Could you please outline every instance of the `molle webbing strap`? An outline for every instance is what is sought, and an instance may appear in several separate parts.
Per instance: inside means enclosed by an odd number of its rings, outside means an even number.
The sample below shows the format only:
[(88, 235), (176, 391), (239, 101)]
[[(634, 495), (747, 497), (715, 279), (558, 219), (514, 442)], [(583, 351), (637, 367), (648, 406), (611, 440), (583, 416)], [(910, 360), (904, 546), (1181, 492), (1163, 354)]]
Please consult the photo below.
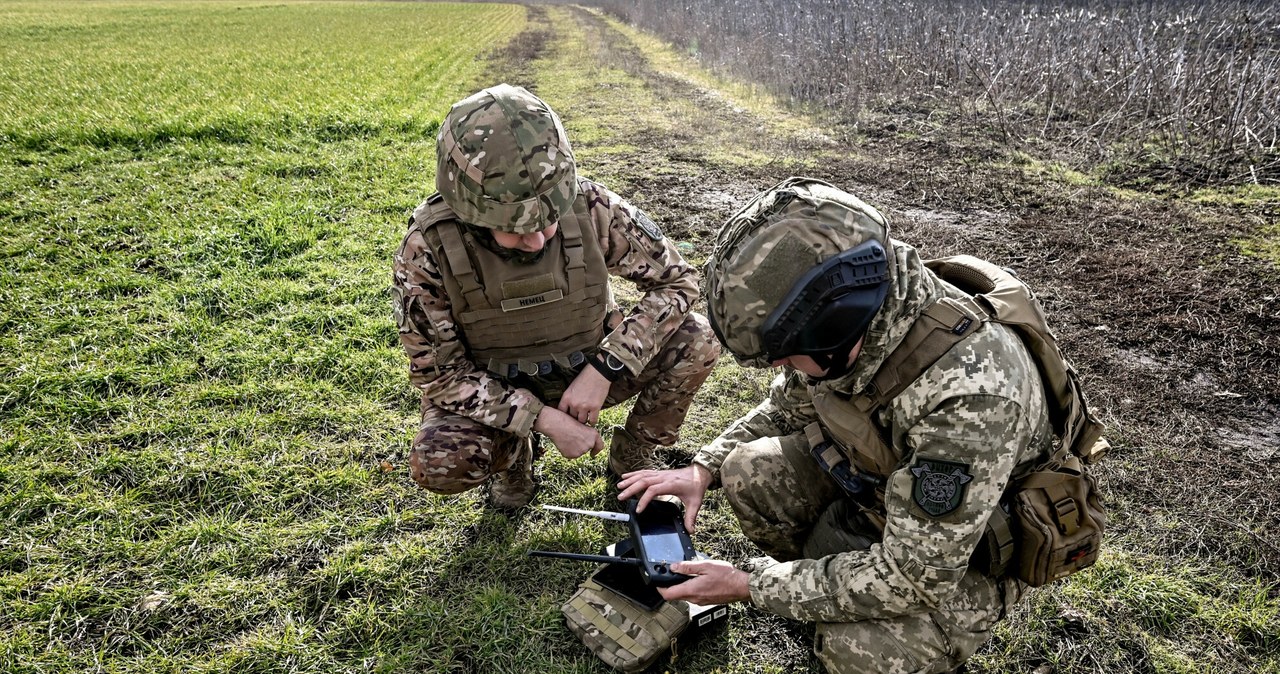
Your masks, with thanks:
[(662, 628), (664, 633), (673, 636), (687, 623), (688, 615), (688, 609), (685, 604), (666, 601), (660, 607), (655, 616)]
[[(655, 642), (665, 648), (688, 624), (688, 608), (683, 602), (663, 602), (658, 609), (650, 611), (636, 605), (589, 579), (578, 586), (593, 592), (600, 600), (605, 601), (615, 614), (651, 636)], [(639, 657), (646, 655), (647, 648), (602, 612), (597, 610), (582, 594), (576, 594), (570, 602), (570, 606), (581, 616), (590, 616), (592, 625), (606, 638), (616, 644), (623, 651)]]
[(449, 208), (444, 201), (443, 197), (438, 192), (432, 194), (427, 200), (416, 209), (410, 221), (410, 227), (417, 227), (421, 232), (439, 222), (455, 218), (455, 214)]
[(944, 298), (928, 307), (913, 325), (902, 342), (889, 356), (873, 378), (870, 394), (858, 401), (860, 408), (867, 412), (880, 409), (918, 378), (953, 347), (971, 334), (989, 317), (975, 302)]
[(571, 606), (582, 615), (592, 615), (591, 623), (602, 635), (619, 646), (621, 650), (630, 653), (635, 653), (640, 650), (638, 642), (632, 637), (602, 614), (595, 611), (585, 599), (578, 597), (571, 602)]
[(546, 359), (537, 353), (552, 344), (558, 345), (551, 350), (567, 354), (573, 351), (591, 349), (603, 338), (603, 323), (600, 308), (603, 302), (599, 293), (575, 293), (551, 306), (511, 313), (467, 312), (460, 317), (468, 325), (474, 325), (483, 320), (502, 323), (502, 332), (487, 332), (483, 346), (474, 343), (473, 350), (476, 355), (512, 360), (537, 356), (541, 361)]
[[(483, 290), (478, 281), (475, 269), (471, 262), (461, 224), (455, 221), (436, 228), (449, 266), (450, 273), (462, 289), (467, 306), (487, 306)], [(470, 238), (469, 233), (465, 237)]]
[(582, 239), (582, 226), (580, 217), (561, 218), (560, 225), (560, 234), (563, 238), (563, 246), (566, 257), (566, 267), (570, 296), (580, 294), (586, 283), (586, 267)]
[(833, 468), (849, 460), (838, 447), (838, 443), (827, 441), (822, 431), (822, 424), (816, 421), (806, 425), (804, 429), (806, 440), (812, 452), (817, 455), (827, 468)]
[(819, 422), (812, 422), (804, 428), (806, 439), (811, 449), (815, 450), (825, 444), (825, 448), (821, 450), (821, 459), (829, 466), (835, 466), (849, 459), (839, 449), (836, 442), (827, 442)]
[(1054, 509), (1053, 515), (1063, 534), (1069, 536), (1074, 535), (1083, 523), (1084, 513), (1080, 511), (1080, 507), (1072, 497), (1065, 484), (1072, 474), (1050, 470), (1045, 470), (1030, 474), (1018, 483), (1019, 489), (1023, 490), (1034, 489), (1041, 489), (1048, 495), (1050, 503)]
[(485, 176), (482, 170), (476, 165), (469, 161), (458, 146), (447, 118), (440, 132), (440, 136), (445, 151), (455, 165), (477, 184), (483, 184)]

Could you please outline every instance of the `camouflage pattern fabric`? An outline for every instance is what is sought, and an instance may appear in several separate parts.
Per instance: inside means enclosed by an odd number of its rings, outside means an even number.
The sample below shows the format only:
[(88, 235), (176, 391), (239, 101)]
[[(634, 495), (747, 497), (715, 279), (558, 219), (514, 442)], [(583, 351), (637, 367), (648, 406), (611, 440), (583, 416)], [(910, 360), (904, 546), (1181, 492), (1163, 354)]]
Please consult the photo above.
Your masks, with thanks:
[(814, 651), (831, 674), (863, 674), (871, 672), (924, 674), (953, 671), (971, 657), (990, 637), (990, 630), (1021, 600), (1025, 588), (1014, 581), (997, 581), (970, 570), (964, 576), (943, 610), (905, 615), (883, 620), (872, 619), (842, 623), (818, 623), (815, 632)]
[(472, 419), (451, 414), (432, 404), (424, 397), (421, 404), (422, 419), (409, 456), (410, 474), (413, 480), (426, 489), (440, 494), (455, 494), (483, 484), (493, 475), (509, 470), (521, 455), (525, 439), (484, 425)]
[[(1020, 583), (988, 579), (968, 564), (987, 521), (1015, 470), (1048, 457), (1052, 440), (1044, 393), (1035, 364), (1018, 336), (1005, 326), (988, 322), (950, 351), (888, 404), (877, 419), (898, 459), (873, 514), (884, 520), (884, 527), (867, 527), (865, 518), (831, 514), (831, 505), (846, 500), (844, 492), (817, 466), (802, 430), (820, 419), (812, 402), (816, 394), (829, 392), (846, 396), (862, 393), (926, 307), (945, 296), (961, 297), (960, 291), (934, 276), (908, 244), (888, 239), (892, 259), (890, 296), (872, 321), (851, 372), (836, 380), (815, 381), (787, 367), (774, 381), (768, 398), (694, 456), (719, 481), (747, 536), (784, 562), (751, 572), (751, 600), (758, 607), (785, 617), (818, 623), (814, 650), (832, 672), (942, 672), (962, 664), (988, 636), (990, 628), (1021, 595)], [(708, 288), (751, 287), (757, 297), (772, 296), (758, 274), (770, 269), (770, 242), (739, 233), (749, 244), (727, 250), (737, 261), (727, 266), (715, 254), (708, 264)], [(769, 221), (753, 235), (792, 240), (793, 258), (806, 246), (834, 256), (830, 235), (811, 227), (770, 229)], [(752, 328), (762, 320), (727, 300), (710, 305), (722, 332)], [(848, 249), (877, 234), (877, 225), (854, 217), (841, 240)], [(728, 344), (738, 357), (753, 345), (735, 335)]]
[[(653, 237), (639, 221), (639, 211), (603, 186), (580, 179), (577, 198), (586, 201), (593, 235), (599, 240), (610, 273), (634, 283), (644, 296), (604, 337), (599, 347), (617, 356), (628, 372), (613, 385), (606, 406), (639, 395), (625, 427), (641, 440), (664, 446), (675, 444), (680, 426), (696, 391), (716, 361), (720, 348), (704, 317), (691, 313), (699, 292), (696, 270), (685, 262), (670, 239)], [(454, 317), (440, 267), (420, 234), (411, 229), (395, 255), (391, 296), (401, 342), (409, 359), (410, 381), (423, 395), (423, 423), (412, 449), (426, 476), (450, 474), (444, 481), (477, 479), (503, 463), (508, 441), (491, 432), (527, 437), (544, 405), (557, 402), (540, 400), (532, 391), (514, 386), (471, 359), (465, 338)]]
[(528, 233), (541, 231), (557, 221), (573, 202), (578, 187), (572, 150), (559, 118), (545, 103), (523, 88), (502, 84), (474, 94), (454, 105), (441, 126), (437, 141), (437, 163), (436, 186), (448, 205), (462, 220), (471, 224), (513, 233)]
[[(725, 223), (717, 233), (716, 248), (708, 260), (703, 281), (709, 312), (735, 359), (745, 366), (766, 367), (760, 331), (768, 315), (777, 307), (804, 273), (828, 258), (872, 239), (888, 248), (888, 224), (882, 214), (859, 199), (824, 182), (802, 178), (790, 178), (762, 193)], [(889, 259), (890, 274), (894, 263)]]
[(569, 629), (583, 641), (584, 645), (607, 665), (624, 672), (639, 672), (650, 666), (665, 652), (671, 649), (672, 641), (687, 628), (690, 620), (688, 603), (681, 601), (664, 602), (655, 610), (648, 610), (589, 578), (580, 584), (576, 592), (561, 608)]
[[(790, 618), (819, 622), (815, 650), (831, 672), (894, 672), (945, 671), (964, 661), (987, 639), (989, 630), (1024, 589), (1016, 580), (996, 581), (966, 567), (986, 522), (1015, 467), (1048, 453), (1048, 421), (1033, 364), (1015, 335), (1002, 326), (991, 324), (972, 341), (967, 340), (898, 397), (886, 413), (903, 458), (900, 469), (891, 475), (881, 515), (888, 521), (883, 532), (847, 516), (830, 517), (832, 508), (848, 509), (850, 503), (838, 486), (815, 464), (803, 434), (767, 436), (738, 445), (725, 459), (719, 474), (729, 500), (747, 536), (783, 563), (754, 572), (751, 579), (752, 600), (758, 607)], [(965, 466), (972, 478), (957, 508), (939, 518), (931, 514), (913, 497), (916, 478), (911, 469), (923, 457), (942, 457)], [(770, 404), (800, 393), (782, 380)]]
[[(720, 346), (711, 333), (705, 317), (692, 312), (638, 376), (625, 375), (611, 385), (604, 407), (612, 407), (635, 396), (635, 402), (623, 428), (644, 445), (670, 446), (678, 442), (678, 432), (695, 394), (717, 361)], [(422, 421), (410, 454), (411, 477), (421, 486), (437, 493), (453, 494), (483, 484), (488, 477), (509, 468), (517, 458), (523, 440), (518, 436), (443, 410), (423, 394)]]
[(710, 373), (718, 359), (721, 347), (713, 335), (706, 318), (692, 311), (638, 376), (624, 376), (612, 385), (605, 406), (611, 407), (635, 396), (635, 401), (624, 426), (638, 441), (663, 446), (673, 446), (679, 439), (678, 432), (697, 391)]

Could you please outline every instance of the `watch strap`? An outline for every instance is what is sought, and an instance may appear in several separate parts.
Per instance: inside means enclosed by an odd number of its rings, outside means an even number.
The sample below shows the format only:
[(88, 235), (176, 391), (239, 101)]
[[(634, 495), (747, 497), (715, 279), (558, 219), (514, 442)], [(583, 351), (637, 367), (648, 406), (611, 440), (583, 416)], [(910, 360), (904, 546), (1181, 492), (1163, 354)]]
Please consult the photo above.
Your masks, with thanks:
[(587, 362), (611, 383), (617, 381), (624, 374), (625, 369), (613, 370), (606, 364), (602, 355), (608, 352), (600, 351), (591, 356)]

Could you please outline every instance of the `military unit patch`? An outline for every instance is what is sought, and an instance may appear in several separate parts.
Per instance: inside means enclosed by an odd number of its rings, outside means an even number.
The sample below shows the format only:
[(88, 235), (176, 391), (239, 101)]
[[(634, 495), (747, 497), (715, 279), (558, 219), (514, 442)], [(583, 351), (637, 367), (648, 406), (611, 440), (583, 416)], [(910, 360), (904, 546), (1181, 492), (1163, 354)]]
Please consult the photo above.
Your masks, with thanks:
[(392, 313), (398, 328), (405, 329), (404, 296), (403, 290), (397, 285), (393, 285), (387, 289), (391, 300)]
[(655, 241), (659, 241), (663, 239), (663, 235), (656, 223), (642, 210), (636, 208), (634, 221), (644, 232), (648, 237)]
[(974, 478), (968, 473), (969, 465), (965, 464), (934, 459), (919, 459), (910, 469), (915, 478), (913, 484), (912, 496), (915, 503), (928, 514), (934, 517), (941, 517), (957, 509), (963, 501), (967, 484)]

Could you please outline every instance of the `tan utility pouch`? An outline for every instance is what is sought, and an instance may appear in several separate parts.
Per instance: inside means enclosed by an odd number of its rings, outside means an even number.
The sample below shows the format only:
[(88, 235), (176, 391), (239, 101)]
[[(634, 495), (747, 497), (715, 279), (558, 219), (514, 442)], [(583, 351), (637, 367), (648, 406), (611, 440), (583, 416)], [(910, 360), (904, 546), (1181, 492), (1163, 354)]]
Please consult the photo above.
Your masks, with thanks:
[(1107, 516), (1099, 498), (1095, 480), (1083, 467), (1077, 457), (1069, 455), (1062, 462), (1051, 464), (1047, 469), (1031, 473), (1019, 481), (1012, 504), (1012, 513), (1017, 533), (1017, 554), (1012, 571), (1022, 581), (1038, 587), (1075, 573), (1094, 564), (1100, 549)]
[(585, 644), (587, 648), (608, 665), (623, 672), (638, 672), (653, 664), (662, 654), (672, 648), (675, 638), (686, 629), (690, 621), (688, 604), (680, 601), (663, 602), (656, 610), (649, 610), (588, 578), (562, 607), (568, 628)]

